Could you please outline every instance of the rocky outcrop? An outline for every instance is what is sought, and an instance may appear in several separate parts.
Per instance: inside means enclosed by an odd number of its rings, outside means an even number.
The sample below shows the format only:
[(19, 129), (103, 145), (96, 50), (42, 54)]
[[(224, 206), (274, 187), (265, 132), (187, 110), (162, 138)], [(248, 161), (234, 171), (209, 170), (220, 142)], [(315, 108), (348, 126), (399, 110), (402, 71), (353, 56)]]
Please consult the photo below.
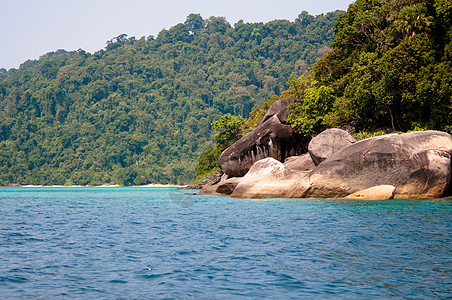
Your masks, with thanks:
[(230, 195), (234, 191), (236, 187), (239, 183), (241, 178), (237, 177), (232, 177), (219, 182), (215, 191), (216, 193), (226, 195)]
[(234, 190), (231, 196), (236, 197), (240, 197), (250, 188), (258, 182), (262, 180), (262, 178), (270, 174), (277, 174), (284, 169), (284, 165), (276, 159), (270, 157), (268, 158), (262, 159), (258, 161), (254, 164), (243, 178), (241, 178), (239, 183)]
[(295, 171), (302, 171), (300, 172), (310, 171), (314, 169), (315, 165), (309, 153), (306, 153), (300, 156), (296, 156), (288, 157), (284, 162), (284, 166), (289, 169)]
[(267, 158), (258, 161), (251, 167), (249, 171), (244, 177), (239, 179), (239, 183), (232, 193), (231, 197), (250, 198), (269, 198), (284, 197), (288, 189), (299, 180), (302, 175), (303, 177), (303, 172), (295, 171), (288, 168), (283, 164), (273, 158)]
[(335, 153), (320, 164), (304, 178), (295, 184), (285, 196), (299, 198), (310, 197), (329, 198), (344, 197), (355, 192), (379, 185), (392, 185), (396, 187), (394, 195), (395, 198), (432, 198), (444, 196), (448, 191), (451, 175), (452, 137), (447, 133), (436, 131), (424, 131), (402, 134), (393, 134), (371, 138), (357, 142)]
[[(223, 174), (224, 175), (219, 174), (215, 174), (213, 175), (212, 175), (209, 181), (205, 183), (199, 185), (200, 190), (197, 194), (202, 195), (219, 194), (216, 191), (218, 184), (227, 179), (227, 176)], [(196, 186), (192, 186), (193, 188), (197, 188)]]
[(293, 98), (289, 98), (276, 101), (271, 105), (262, 119), (259, 123), (258, 125), (262, 124), (274, 115), (278, 115), (277, 116), (281, 123), (286, 124), (290, 111), (288, 107), (291, 104), (298, 102), (302, 102), (300, 98), (291, 97)]
[[(219, 159), (218, 164), (224, 173), (231, 177), (239, 177), (244, 176), (255, 162), (263, 158), (272, 157), (278, 161), (283, 162), (288, 157), (302, 154), (307, 152), (307, 140), (300, 135), (295, 133), (291, 126), (285, 124), (288, 115), (287, 102), (292, 104), (295, 100), (289, 101), (281, 100), (276, 102), (272, 105), (261, 123), (252, 131), (233, 144), (222, 153)], [(270, 116), (270, 111), (274, 114)]]
[(310, 142), (308, 147), (308, 151), (315, 165), (319, 164), (334, 153), (342, 149), (351, 145), (357, 141), (351, 134), (344, 130), (335, 128), (331, 128), (324, 131), (318, 135), (312, 138)]
[[(315, 165), (310, 153), (306, 153), (299, 156), (293, 156), (289, 157), (282, 163), (272, 158), (268, 158), (257, 161), (250, 169), (244, 177), (240, 179), (239, 183), (231, 195), (232, 197), (251, 198), (257, 199), (262, 198), (269, 198), (284, 197), (290, 189), (308, 175), (310, 171), (314, 169)], [(351, 136), (345, 131), (337, 129), (349, 136), (349, 138), (336, 138), (336, 136), (343, 136), (343, 133), (335, 134), (327, 134), (324, 136), (335, 136), (331, 140), (335, 143), (343, 142), (343, 140), (350, 140)], [(334, 147), (330, 147), (327, 153), (331, 154), (334, 150), (342, 148), (338, 146)]]
[(347, 196), (346, 199), (361, 200), (386, 200), (393, 199), (395, 190), (395, 187), (391, 185), (378, 185), (380, 186), (376, 186), (363, 190), (359, 191)]
[(218, 184), (215, 193), (230, 195), (233, 197), (258, 199), (269, 198), (284, 197), (290, 188), (304, 176), (306, 176), (315, 166), (309, 154), (307, 153), (300, 156), (294, 156), (290, 157), (283, 163), (271, 157), (257, 161), (250, 169), (244, 177), (234, 177)]
[(199, 189), (198, 195), (230, 195), (238, 184), (240, 179), (236, 177), (229, 178), (225, 173), (221, 176), (216, 176), (208, 182), (203, 184)]
[(325, 140), (325, 148), (332, 149), (324, 152), (325, 159), (316, 166), (308, 153), (303, 155), (289, 158), (283, 163), (271, 157), (257, 161), (243, 178), (236, 178), (228, 183), (226, 179), (214, 189), (214, 193), (229, 194), (233, 197), (250, 198), (304, 198), (308, 197), (323, 198), (343, 198), (369, 200), (380, 200), (396, 198), (437, 198), (451, 195), (452, 189), (451, 185), (452, 137), (445, 132), (433, 131), (423, 131), (401, 134), (390, 134), (351, 143), (346, 147), (339, 149), (334, 146), (328, 146)]

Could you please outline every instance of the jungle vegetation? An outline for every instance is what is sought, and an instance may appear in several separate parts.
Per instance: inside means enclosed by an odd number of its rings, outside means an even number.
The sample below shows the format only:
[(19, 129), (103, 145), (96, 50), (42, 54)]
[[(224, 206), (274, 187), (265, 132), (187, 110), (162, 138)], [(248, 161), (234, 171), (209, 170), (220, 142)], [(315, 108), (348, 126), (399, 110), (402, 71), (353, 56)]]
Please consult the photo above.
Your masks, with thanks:
[[(356, 128), (356, 137), (360, 139), (395, 131), (440, 130), (452, 133), (452, 0), (357, 0), (349, 6), (346, 13), (340, 15), (334, 26), (335, 39), (332, 45), (332, 50), (299, 77), (291, 77), (288, 82), (289, 88), (277, 96), (273, 96), (262, 106), (254, 109), (242, 129), (243, 134), (255, 127), (272, 103), (277, 100), (292, 97), (300, 97), (304, 102), (291, 105), (291, 111), (288, 121), (296, 131), (308, 137), (329, 128), (350, 125)], [(221, 153), (209, 151), (218, 157), (204, 155), (197, 170), (206, 169), (215, 170), (216, 161)]]
[(60, 50), (45, 54), (37, 60), (24, 62), (18, 69), (0, 69), (0, 184), (87, 185), (107, 184), (136, 185), (151, 183), (188, 183), (196, 177), (195, 170), (200, 154), (214, 146), (213, 138), (217, 130), (210, 124), (227, 114), (246, 118), (253, 109), (261, 107), (271, 96), (286, 91), (289, 78), (297, 78), (326, 53), (331, 50), (330, 46), (334, 38), (333, 25), (339, 15), (339, 11), (313, 16), (304, 11), (294, 21), (276, 20), (266, 23), (247, 23), (240, 21), (231, 26), (224, 17), (203, 18), (198, 14), (190, 14), (185, 22), (163, 30), (156, 36), (142, 37), (138, 39), (122, 34), (108, 41), (105, 48), (92, 54), (80, 49), (76, 51)]
[(295, 95), (304, 99), (303, 104), (294, 105), (289, 120), (295, 129), (306, 135), (318, 132), (326, 128), (352, 125), (359, 131), (404, 131), (433, 129), (452, 133), (452, 0), (358, 0), (349, 6), (348, 11), (340, 16), (334, 27), (335, 39), (332, 45), (332, 49), (307, 72), (296, 80), (292, 80), (290, 89), (282, 93), (282, 97)]

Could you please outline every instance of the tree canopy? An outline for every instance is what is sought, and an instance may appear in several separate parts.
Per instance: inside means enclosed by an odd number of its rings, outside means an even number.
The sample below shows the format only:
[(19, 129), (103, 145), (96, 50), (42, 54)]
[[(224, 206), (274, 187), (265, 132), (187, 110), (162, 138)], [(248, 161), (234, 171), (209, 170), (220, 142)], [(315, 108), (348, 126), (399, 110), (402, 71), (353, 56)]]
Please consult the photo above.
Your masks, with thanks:
[(340, 16), (334, 27), (336, 37), (332, 45), (333, 49), (314, 65), (310, 71), (292, 82), (290, 89), (284, 92), (281, 97), (296, 95), (304, 97), (304, 104), (295, 104), (289, 120), (296, 129), (307, 135), (329, 127), (340, 127), (347, 124), (355, 126), (359, 130), (374, 130), (380, 128), (389, 130), (404, 131), (419, 129), (436, 129), (452, 133), (452, 2), (448, 0), (358, 0), (349, 6), (348, 11)]
[(204, 151), (214, 146), (212, 139), (216, 132), (211, 123), (226, 114), (247, 117), (252, 109), (260, 106), (273, 95), (283, 92), (290, 76), (298, 77), (327, 52), (334, 38), (333, 25), (340, 12), (336, 11), (325, 15), (312, 16), (303, 11), (295, 21), (277, 20), (266, 23), (247, 23), (240, 21), (231, 26), (224, 17), (203, 18), (198, 14), (190, 14), (185, 22), (163, 30), (156, 36), (137, 38), (122, 34), (109, 40), (105, 48), (92, 54), (81, 49), (71, 52), (60, 50), (43, 55), (37, 60), (24, 62), (19, 69), (0, 70), (0, 184), (91, 184), (114, 183), (126, 185), (153, 183), (187, 183), (195, 178), (196, 158)]

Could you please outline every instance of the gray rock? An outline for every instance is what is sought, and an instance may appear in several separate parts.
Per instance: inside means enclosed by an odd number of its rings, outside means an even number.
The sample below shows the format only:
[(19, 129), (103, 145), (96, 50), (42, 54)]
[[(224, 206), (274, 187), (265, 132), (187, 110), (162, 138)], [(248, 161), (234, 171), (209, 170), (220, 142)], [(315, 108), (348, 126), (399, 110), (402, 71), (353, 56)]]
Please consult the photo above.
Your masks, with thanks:
[(228, 177), (223, 174), (214, 174), (209, 181), (203, 184), (199, 192), (198, 191), (198, 195), (204, 195), (217, 194), (216, 191), (217, 186), (220, 182), (225, 180)]
[(289, 169), (295, 171), (310, 171), (314, 169), (315, 165), (309, 153), (305, 153), (300, 156), (292, 156), (287, 158), (284, 162), (284, 166)]
[(433, 131), (422, 131), (402, 134), (393, 134), (366, 139), (355, 143), (333, 154), (319, 165), (305, 177), (294, 185), (285, 196), (298, 198), (309, 197), (329, 198), (344, 197), (355, 192), (379, 185), (391, 185), (395, 186), (394, 198), (434, 198), (446, 196), (449, 190), (451, 174), (452, 137), (445, 132)]
[(288, 107), (288, 105), (292, 104), (296, 102), (302, 102), (302, 100), (301, 99), (292, 97), (293, 98), (288, 98), (276, 101), (271, 105), (262, 119), (259, 123), (259, 125), (263, 123), (276, 114), (281, 123), (286, 124), (290, 111)]
[(228, 148), (224, 150), (219, 159), (218, 164), (224, 173), (231, 177), (237, 177), (244, 176), (255, 162), (263, 158), (272, 157), (281, 162), (290, 156), (299, 155), (307, 152), (307, 140), (303, 137), (295, 132), (290, 125), (282, 124), (277, 116), (274, 115), (258, 126), (252, 131), (243, 137)]
[(336, 152), (355, 143), (356, 139), (345, 130), (334, 128), (325, 130), (311, 140), (308, 146), (308, 151), (311, 156), (315, 166), (319, 164), (324, 160)]
[(217, 185), (215, 192), (219, 194), (229, 195), (233, 193), (234, 190), (239, 183), (241, 178), (239, 177), (233, 177), (219, 182)]

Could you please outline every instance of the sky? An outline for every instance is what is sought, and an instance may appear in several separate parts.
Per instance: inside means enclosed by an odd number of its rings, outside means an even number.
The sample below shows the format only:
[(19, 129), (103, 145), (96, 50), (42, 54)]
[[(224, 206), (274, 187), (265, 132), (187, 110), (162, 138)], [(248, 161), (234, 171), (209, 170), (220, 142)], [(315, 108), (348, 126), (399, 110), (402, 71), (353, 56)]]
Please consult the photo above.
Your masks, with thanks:
[(64, 49), (68, 51), (80, 49), (93, 53), (105, 47), (107, 41), (123, 33), (138, 38), (151, 35), (157, 36), (162, 29), (167, 29), (179, 23), (183, 23), (190, 13), (199, 13), (205, 19), (211, 16), (223, 16), (232, 26), (241, 19), (245, 22), (266, 22), (276, 19), (286, 19), (292, 21), (304, 10), (308, 11), (312, 16), (333, 11), (337, 9), (346, 10), (352, 0), (232, 0), (225, 1), (205, 0), (169, 0), (163, 1), (147, 0), (0, 0), (0, 34), (2, 38), (0, 45), (0, 68), (17, 68), (28, 59), (37, 59), (43, 54), (60, 49)]

